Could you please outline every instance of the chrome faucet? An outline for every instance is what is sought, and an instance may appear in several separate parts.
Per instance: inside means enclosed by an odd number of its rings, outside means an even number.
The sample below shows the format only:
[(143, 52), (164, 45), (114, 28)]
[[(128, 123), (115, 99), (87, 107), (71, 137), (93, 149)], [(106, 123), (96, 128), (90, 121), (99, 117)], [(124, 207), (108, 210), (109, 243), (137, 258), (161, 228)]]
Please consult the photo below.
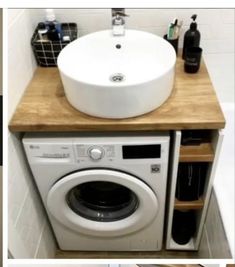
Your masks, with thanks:
[(124, 36), (125, 34), (125, 21), (124, 17), (129, 16), (125, 14), (125, 9), (123, 8), (112, 8), (112, 23), (113, 35), (116, 36)]

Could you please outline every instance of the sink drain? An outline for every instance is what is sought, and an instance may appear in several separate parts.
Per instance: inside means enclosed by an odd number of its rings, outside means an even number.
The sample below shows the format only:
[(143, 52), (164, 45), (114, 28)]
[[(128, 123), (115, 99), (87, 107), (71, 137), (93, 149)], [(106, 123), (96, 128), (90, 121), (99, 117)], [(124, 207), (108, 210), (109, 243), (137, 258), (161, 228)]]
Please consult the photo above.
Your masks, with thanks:
[(123, 74), (119, 73), (116, 73), (110, 76), (110, 80), (113, 82), (120, 82), (124, 81), (125, 77)]

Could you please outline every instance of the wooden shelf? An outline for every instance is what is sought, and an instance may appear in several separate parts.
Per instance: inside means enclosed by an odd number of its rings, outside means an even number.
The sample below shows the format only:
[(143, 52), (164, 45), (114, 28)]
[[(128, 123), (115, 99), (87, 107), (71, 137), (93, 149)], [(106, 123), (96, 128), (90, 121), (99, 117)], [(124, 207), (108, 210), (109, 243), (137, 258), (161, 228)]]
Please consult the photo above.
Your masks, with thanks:
[(190, 210), (194, 209), (192, 210), (202, 209), (204, 205), (204, 202), (202, 198), (199, 198), (199, 200), (193, 201), (180, 201), (177, 199), (175, 199), (174, 208), (174, 209), (181, 210), (186, 210), (190, 209)]
[(209, 143), (201, 143), (203, 144), (192, 146), (182, 146), (181, 144), (180, 150), (180, 154), (179, 161), (182, 162), (213, 162), (214, 158), (214, 152), (211, 144)]

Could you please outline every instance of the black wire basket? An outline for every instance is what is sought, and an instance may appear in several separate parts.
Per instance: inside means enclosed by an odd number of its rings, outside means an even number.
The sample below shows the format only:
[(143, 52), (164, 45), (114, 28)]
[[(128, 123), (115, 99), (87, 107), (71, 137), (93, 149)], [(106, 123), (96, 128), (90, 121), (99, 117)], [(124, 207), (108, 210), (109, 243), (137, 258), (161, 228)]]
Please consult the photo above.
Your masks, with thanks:
[(34, 33), (31, 39), (31, 43), (36, 60), (38, 65), (44, 67), (52, 67), (57, 66), (57, 59), (59, 54), (64, 47), (74, 40), (77, 39), (77, 27), (76, 23), (62, 23), (61, 26), (62, 36), (69, 36), (70, 41), (40, 41), (38, 33), (38, 28), (36, 28)]

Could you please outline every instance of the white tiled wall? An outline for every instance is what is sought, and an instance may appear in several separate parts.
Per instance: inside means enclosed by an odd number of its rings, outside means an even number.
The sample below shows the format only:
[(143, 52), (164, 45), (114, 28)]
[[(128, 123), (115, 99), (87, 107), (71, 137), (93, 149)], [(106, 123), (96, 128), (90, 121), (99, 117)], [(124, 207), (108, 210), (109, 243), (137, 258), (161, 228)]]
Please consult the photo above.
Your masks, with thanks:
[(8, 68), (9, 69), (8, 76), (8, 86), (12, 90), (8, 90), (9, 98), (11, 103), (8, 107), (8, 111), (9, 117), (11, 117), (19, 100), (21, 97), (24, 90), (31, 78), (36, 67), (36, 63), (33, 57), (32, 52), (30, 45), (30, 38), (32, 34), (33, 30), (33, 26), (31, 22), (31, 18), (29, 10), (17, 9), (19, 10), (10, 10), (8, 18)]
[[(25, 248), (26, 253), (21, 253), (15, 236), (9, 235), (12, 240), (9, 240), (9, 248), (13, 255), (19, 257), (43, 257), (53, 257), (55, 252), (54, 241), (48, 226), (47, 220), (39, 198), (30, 172), (26, 164), (20, 140), (20, 136), (9, 133), (8, 139), (9, 151), (9, 175), (8, 179), (9, 183), (9, 232), (16, 232), (21, 246)], [(31, 15), (29, 10), (13, 10), (9, 12), (9, 24), (8, 28), (9, 40), (8, 60), (9, 62), (8, 71), (9, 75), (8, 79), (9, 87), (8, 93), (9, 101), (9, 116), (11, 116), (35, 70), (36, 64), (32, 55), (30, 44), (30, 40), (34, 27), (31, 22)]]
[[(2, 9), (0, 9), (0, 95), (2, 95)], [(0, 229), (2, 229), (2, 166), (0, 166)], [(0, 231), (0, 266), (2, 266), (2, 231)], [(2, 138), (2, 133), (0, 133), (0, 138)], [(2, 115), (2, 111), (0, 115), (1, 117)], [(0, 122), (2, 119), (3, 118), (0, 118)], [(0, 140), (1, 143), (3, 141), (1, 140)]]
[[(234, 10), (212, 9), (201, 10), (177, 9), (127, 9), (125, 12), (131, 16), (125, 19), (127, 28), (133, 28), (148, 31), (163, 36), (166, 32), (167, 26), (172, 19), (176, 17), (183, 20), (184, 24), (180, 40), (180, 46), (182, 47), (183, 32), (188, 29), (190, 22), (190, 16), (196, 12), (198, 15), (198, 26), (202, 36), (201, 45), (204, 51), (204, 57), (219, 98), (223, 102), (228, 102), (233, 101), (234, 97)], [(55, 244), (46, 220), (44, 211), (40, 204), (40, 200), (33, 184), (31, 174), (26, 166), (19, 137), (9, 134), (9, 166), (15, 166), (9, 169), (9, 219), (14, 229), (18, 234), (30, 257), (52, 257), (55, 250)], [(9, 85), (9, 117), (10, 119), (24, 91), (34, 72), (36, 66), (30, 45), (30, 38), (37, 23), (44, 20), (45, 10), (41, 9), (36, 9), (26, 10), (19, 9), (15, 10), (9, 10), (8, 14), (9, 54), (8, 58), (9, 62), (9, 75), (8, 79)], [(55, 12), (59, 21), (64, 22), (77, 22), (80, 36), (95, 31), (111, 28), (111, 9), (58, 9)]]
[[(183, 27), (180, 42), (182, 47), (183, 34), (189, 27), (191, 20), (190, 18), (192, 14), (197, 14), (198, 27), (201, 33), (201, 45), (203, 48), (205, 54), (212, 53), (234, 53), (234, 9), (126, 9), (126, 13), (130, 16), (126, 18), (126, 24), (127, 28), (145, 30), (157, 34), (161, 36), (165, 34), (169, 23), (176, 17), (180, 20), (183, 20)], [(57, 20), (61, 22), (77, 22), (80, 36), (95, 31), (111, 28), (111, 13), (110, 9), (55, 9)], [(43, 21), (45, 16), (45, 9), (35, 9), (31, 11), (34, 21)]]
[(234, 53), (210, 53), (212, 54), (208, 54), (204, 55), (204, 57), (208, 70), (210, 76), (214, 87), (216, 89), (217, 95), (221, 103), (222, 102), (233, 102), (234, 104), (235, 95), (234, 97), (235, 86), (234, 82), (235, 82), (234, 78), (235, 72), (234, 65), (235, 57)]

